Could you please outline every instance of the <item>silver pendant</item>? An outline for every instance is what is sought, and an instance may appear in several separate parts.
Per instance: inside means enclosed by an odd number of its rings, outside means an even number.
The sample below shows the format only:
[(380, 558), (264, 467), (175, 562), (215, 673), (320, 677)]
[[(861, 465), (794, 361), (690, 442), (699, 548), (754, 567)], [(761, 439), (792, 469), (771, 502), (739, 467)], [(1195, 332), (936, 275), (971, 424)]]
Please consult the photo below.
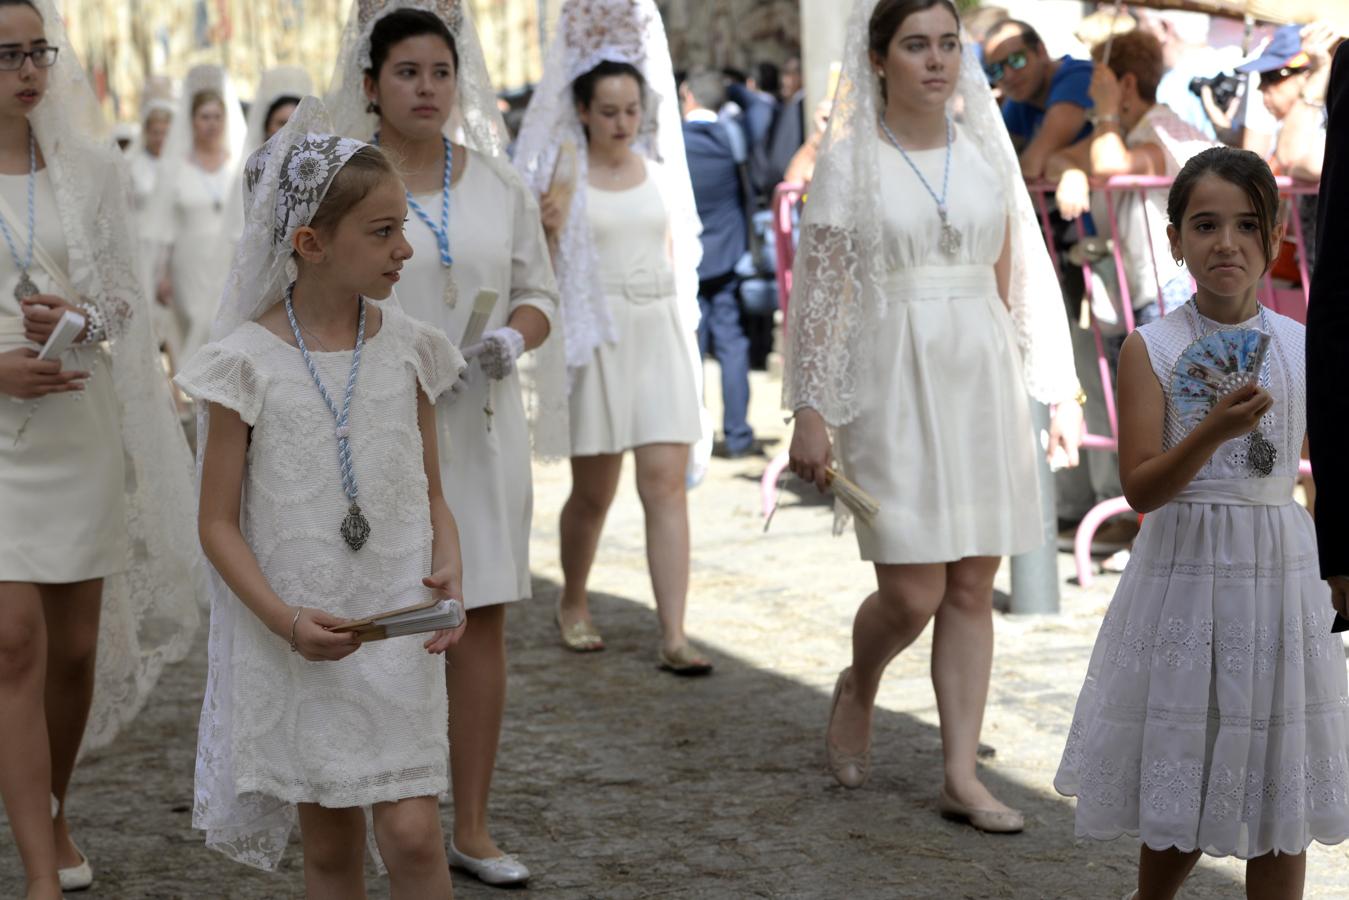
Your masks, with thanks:
[(446, 273), (446, 284), (444, 294), (444, 300), (447, 306), (451, 309), (456, 308), (459, 297), (459, 292), (453, 277), (452, 270), (447, 268)]
[(1257, 430), (1251, 433), (1248, 438), (1247, 461), (1249, 469), (1260, 477), (1267, 477), (1272, 474), (1279, 450)]
[(28, 274), (27, 270), (23, 270), (14, 289), (14, 295), (16, 299), (21, 302), (26, 299), (39, 294), (40, 292), (37, 286), (32, 280)]
[(370, 524), (361, 511), (359, 505), (353, 502), (350, 507), (347, 515), (343, 520), (340, 531), (344, 540), (353, 551), (358, 551), (366, 542), (371, 532)]
[(939, 245), (941, 252), (948, 256), (955, 256), (961, 248), (963, 236), (959, 230), (950, 224), (943, 211), (941, 234)]

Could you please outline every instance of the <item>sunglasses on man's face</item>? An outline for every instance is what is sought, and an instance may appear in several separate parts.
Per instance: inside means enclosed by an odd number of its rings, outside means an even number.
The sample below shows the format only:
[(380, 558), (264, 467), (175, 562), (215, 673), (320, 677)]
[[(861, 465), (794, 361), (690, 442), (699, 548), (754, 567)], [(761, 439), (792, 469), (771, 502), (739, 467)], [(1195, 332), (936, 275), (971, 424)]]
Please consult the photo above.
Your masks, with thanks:
[(1028, 54), (1022, 49), (1011, 53), (1002, 61), (986, 65), (984, 70), (990, 85), (996, 86), (1003, 78), (1008, 68), (1018, 72), (1025, 68), (1029, 60)]

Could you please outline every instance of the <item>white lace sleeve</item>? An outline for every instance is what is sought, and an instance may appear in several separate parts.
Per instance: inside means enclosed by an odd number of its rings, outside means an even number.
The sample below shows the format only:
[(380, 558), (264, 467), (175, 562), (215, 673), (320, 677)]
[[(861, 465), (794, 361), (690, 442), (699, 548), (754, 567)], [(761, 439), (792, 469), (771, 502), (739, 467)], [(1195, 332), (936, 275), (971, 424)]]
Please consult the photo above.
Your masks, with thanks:
[[(411, 331), (411, 362), (419, 384), (427, 396), (433, 403), (458, 380), (467, 365), (459, 350), (454, 347), (442, 330), (406, 316), (399, 316)], [(386, 316), (392, 317), (392, 313), (386, 312)]]
[(195, 400), (222, 405), (238, 413), (243, 421), (250, 426), (255, 424), (262, 409), (267, 387), (267, 376), (260, 372), (246, 353), (221, 343), (212, 343), (204, 346), (185, 364), (173, 382)]
[(796, 288), (789, 308), (787, 361), (784, 378), (784, 407), (794, 412), (807, 407), (817, 410), (831, 426), (843, 425), (855, 415), (859, 343), (854, 337), (861, 331), (865, 293), (859, 237), (853, 230), (826, 223), (812, 223), (803, 227), (795, 266)]

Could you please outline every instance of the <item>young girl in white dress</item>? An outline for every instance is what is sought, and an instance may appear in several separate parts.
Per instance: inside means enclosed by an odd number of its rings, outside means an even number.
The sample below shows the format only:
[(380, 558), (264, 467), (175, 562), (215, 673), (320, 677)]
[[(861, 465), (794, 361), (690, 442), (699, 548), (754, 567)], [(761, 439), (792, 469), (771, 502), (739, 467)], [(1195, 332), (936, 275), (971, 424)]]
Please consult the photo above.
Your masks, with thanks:
[(200, 403), (201, 483), (200, 536), (213, 578), (209, 671), (199, 735), (194, 825), (206, 831), (207, 844), (246, 864), (275, 869), (298, 813), (309, 897), (348, 896), (361, 893), (366, 807), (373, 807), (374, 839), (390, 877), (392, 897), (450, 897), (451, 890), (436, 796), (448, 789), (444, 668), (438, 656), (459, 638), (463, 627), (422, 640), (410, 636), (362, 646), (332, 626), (434, 596), (459, 599), (462, 574), (456, 524), (441, 494), (434, 401), (457, 380), (464, 361), (440, 332), (376, 301), (389, 295), (412, 251), (401, 230), (406, 211), (403, 182), (378, 148), (332, 135), (317, 100), (304, 100), (286, 127), (249, 159), (247, 224), (210, 342), (185, 365), (176, 383)]
[[(685, 675), (707, 675), (712, 665), (690, 647), (684, 628), (690, 558), (686, 484), (690, 447), (703, 436), (693, 343), (697, 320), (698, 221), (686, 161), (666, 37), (659, 12), (651, 0), (571, 0), (564, 6), (547, 67), (524, 118), (515, 158), (531, 187), (540, 193), (545, 226), (557, 247), (554, 259), (562, 289), (570, 381), (572, 491), (560, 518), (564, 585), (556, 616), (566, 647), (581, 652), (603, 649), (603, 640), (591, 621), (586, 588), (607, 513), (616, 491), (625, 452), (633, 450), (639, 495), (646, 515), (647, 554), (661, 631), (658, 659), (661, 669)], [(564, 202), (554, 177), (567, 167), (563, 145), (576, 156), (575, 189)]]
[(790, 341), (785, 400), (796, 420), (790, 453), (793, 472), (824, 489), (836, 445), (840, 472), (880, 501), (874, 521), (856, 523), (861, 556), (875, 565), (878, 589), (862, 603), (854, 622), (851, 666), (839, 675), (825, 740), (829, 765), (838, 782), (855, 789), (868, 778), (872, 708), (885, 666), (934, 620), (932, 673), (943, 737), (944, 779), (939, 793), (941, 813), (986, 831), (1009, 832), (1023, 828), (1022, 815), (998, 802), (978, 778), (976, 756), (993, 655), (992, 585), (1001, 557), (1033, 549), (1047, 540), (1039, 518), (1036, 448), (1026, 394), (1058, 404), (1051, 448), (1074, 455), (1081, 419), (1070, 344), (1059, 289), (1007, 134), (972, 51), (962, 55), (957, 10), (946, 0), (859, 0), (850, 26), (840, 95), (855, 99), (835, 106), (806, 208), (787, 332)]
[[(1201, 852), (1247, 859), (1247, 893), (1252, 898), (1300, 898), (1309, 842), (1337, 843), (1349, 836), (1349, 708), (1342, 643), (1330, 631), (1333, 616), (1329, 588), (1319, 579), (1313, 522), (1292, 494), (1306, 432), (1304, 326), (1258, 305), (1257, 287), (1282, 236), (1277, 185), (1266, 163), (1247, 151), (1216, 147), (1192, 158), (1174, 182), (1168, 204), (1170, 251), (1196, 277), (1198, 292), (1184, 308), (1139, 328), (1125, 343), (1119, 364), (1120, 470), (1127, 499), (1146, 517), (1093, 652), (1054, 787), (1077, 799), (1076, 834), (1102, 840), (1130, 834), (1141, 840), (1137, 898), (1163, 900), (1174, 897)], [(1257, 381), (1226, 394), (1197, 425), (1185, 426), (1173, 382), (1178, 361), (1193, 342), (1223, 329), (1255, 329), (1272, 338)]]
[[(460, 537), (469, 565), (463, 586), (470, 624), (464, 640), (447, 654), (454, 830), (448, 850), (451, 864), (492, 885), (518, 884), (530, 878), (529, 868), (495, 844), (489, 825), (489, 798), (507, 696), (506, 618), (508, 606), (532, 596), (529, 547), (533, 506), (531, 451), (556, 458), (566, 453), (565, 375), (560, 328), (553, 329), (558, 298), (535, 201), (504, 156), (506, 132), (466, 4), (392, 2), (354, 3), (333, 85), (332, 107), (342, 133), (377, 142), (397, 158), (409, 189), (408, 239), (415, 251), (395, 293), (405, 312), (443, 332), (456, 345), (462, 344), (480, 290), (496, 294), (481, 336), (461, 348), (470, 365), (464, 379), (438, 401), (437, 415), (443, 434), (453, 434), (453, 452), (442, 452), (441, 474), (448, 504), (467, 526)], [(525, 366), (533, 366), (532, 391), (521, 378)]]
[[(0, 349), (0, 723), (0, 791), (32, 898), (55, 898), (61, 890), (89, 888), (94, 869), (70, 838), (66, 796), (78, 753), (106, 745), (141, 709), (165, 664), (185, 656), (197, 625), (190, 456), (158, 360), (140, 274), (124, 169), (56, 10), (49, 0), (0, 0)], [(35, 358), (60, 316), (80, 313), (87, 321), (74, 346), (56, 360)]]
[(159, 247), (156, 298), (174, 309), (181, 336), (179, 363), (191, 355), (207, 340), (243, 218), (229, 215), (231, 202), (238, 193), (245, 135), (243, 115), (229, 76), (217, 65), (194, 66), (185, 79), (179, 111), (172, 120), (162, 155), (161, 171), (146, 220), (147, 232)]

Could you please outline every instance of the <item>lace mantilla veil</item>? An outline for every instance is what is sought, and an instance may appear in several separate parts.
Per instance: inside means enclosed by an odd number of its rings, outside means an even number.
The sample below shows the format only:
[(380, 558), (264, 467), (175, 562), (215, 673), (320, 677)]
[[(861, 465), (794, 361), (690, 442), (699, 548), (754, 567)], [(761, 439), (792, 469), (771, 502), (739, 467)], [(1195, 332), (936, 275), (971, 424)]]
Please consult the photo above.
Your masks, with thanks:
[[(789, 315), (784, 407), (792, 411), (808, 406), (817, 410), (829, 425), (839, 427), (857, 417), (860, 387), (869, 380), (872, 361), (865, 337), (886, 314), (887, 302), (881, 291), (887, 268), (877, 150), (880, 140), (877, 123), (883, 108), (878, 80), (868, 57), (868, 23), (878, 0), (856, 0), (848, 27), (843, 70), (802, 220)], [(1021, 352), (1027, 390), (1035, 400), (1054, 404), (1075, 397), (1078, 387), (1061, 290), (1005, 125), (971, 45), (965, 46), (958, 85), (948, 107), (960, 126), (960, 137), (971, 139), (1000, 178), (1012, 206), (1008, 211), (1012, 267), (1008, 300)]]
[[(260, 148), (265, 141), (266, 116), (271, 104), (283, 96), (303, 97), (315, 94), (313, 81), (303, 68), (286, 66), (267, 69), (262, 73), (245, 121), (245, 137), (241, 145), (241, 154), (243, 158)], [(244, 219), (243, 190), (232, 190), (227, 201), (227, 227), (232, 235), (242, 233)]]
[[(519, 184), (519, 177), (505, 156), (510, 137), (499, 109), (479, 38), (466, 0), (353, 0), (326, 100), (336, 133), (371, 141), (379, 124), (378, 116), (369, 110), (364, 88), (364, 73), (370, 66), (370, 38), (375, 25), (387, 15), (400, 9), (417, 9), (435, 14), (446, 24), (454, 38), (459, 61), (456, 103), (443, 131), (447, 137), (477, 153), (506, 183)], [(551, 333), (542, 345), (519, 359), (525, 405), (536, 456), (552, 460), (569, 455), (569, 410), (566, 391), (564, 329), (556, 322)], [(457, 214), (484, 215), (491, 211), (477, 210)]]
[(224, 141), (229, 154), (225, 166), (230, 175), (230, 188), (225, 198), (227, 234), (231, 240), (237, 238), (243, 220), (236, 215), (230, 215), (230, 200), (237, 192), (238, 179), (246, 154), (244, 147), (246, 129), (242, 106), (232, 80), (224, 69), (217, 65), (206, 64), (193, 67), (185, 77), (175, 111), (160, 154), (161, 166), (155, 189), (149, 202), (145, 238), (162, 248), (172, 244), (178, 235), (175, 211), (175, 196), (182, 169), (191, 164), (189, 160), (193, 145), (192, 128), (192, 103), (194, 96), (204, 90), (213, 90), (222, 97), (225, 109)]
[(48, 92), (29, 118), (47, 164), (68, 251), (67, 276), (79, 296), (64, 299), (94, 304), (103, 317), (110, 344), (110, 375), (118, 401), (126, 475), (127, 532), (131, 551), (124, 571), (104, 579), (94, 698), (81, 753), (106, 745), (139, 713), (166, 664), (186, 657), (199, 620), (197, 595), (201, 585), (196, 536), (196, 496), (192, 479), (191, 455), (173, 410), (173, 402), (151, 331), (150, 308), (141, 284), (126, 164), (112, 141), (93, 92), (52, 0), (35, 0), (50, 44), (61, 49), (56, 64), (49, 72)]
[(644, 117), (633, 150), (662, 165), (654, 167), (670, 219), (674, 257), (674, 271), (682, 318), (688, 330), (696, 329), (699, 317), (697, 268), (702, 254), (699, 219), (687, 167), (682, 127), (668, 43), (661, 16), (653, 0), (570, 0), (564, 5), (541, 79), (529, 103), (516, 144), (514, 163), (537, 196), (549, 190), (561, 146), (569, 141), (577, 150), (576, 186), (554, 259), (567, 338), (567, 364), (574, 371), (588, 364), (600, 342), (618, 340), (600, 280), (597, 255), (587, 213), (587, 141), (573, 101), (573, 81), (604, 61), (629, 63), (640, 71), (646, 83)]
[[(250, 156), (242, 170), (245, 223), (210, 336), (211, 342), (218, 342), (280, 301), (290, 280), (291, 237), (314, 216), (337, 172), (364, 143), (334, 135), (321, 101), (306, 96), (283, 129)], [(196, 763), (193, 826), (206, 832), (206, 845), (244, 864), (272, 871), (279, 863), (296, 818), (294, 806), (272, 796), (237, 793), (233, 773), (234, 745), (232, 703), (234, 640), (240, 617), (252, 615), (207, 562), (211, 607), (207, 680), (200, 719)], [(197, 402), (198, 476), (209, 436), (207, 403)]]

